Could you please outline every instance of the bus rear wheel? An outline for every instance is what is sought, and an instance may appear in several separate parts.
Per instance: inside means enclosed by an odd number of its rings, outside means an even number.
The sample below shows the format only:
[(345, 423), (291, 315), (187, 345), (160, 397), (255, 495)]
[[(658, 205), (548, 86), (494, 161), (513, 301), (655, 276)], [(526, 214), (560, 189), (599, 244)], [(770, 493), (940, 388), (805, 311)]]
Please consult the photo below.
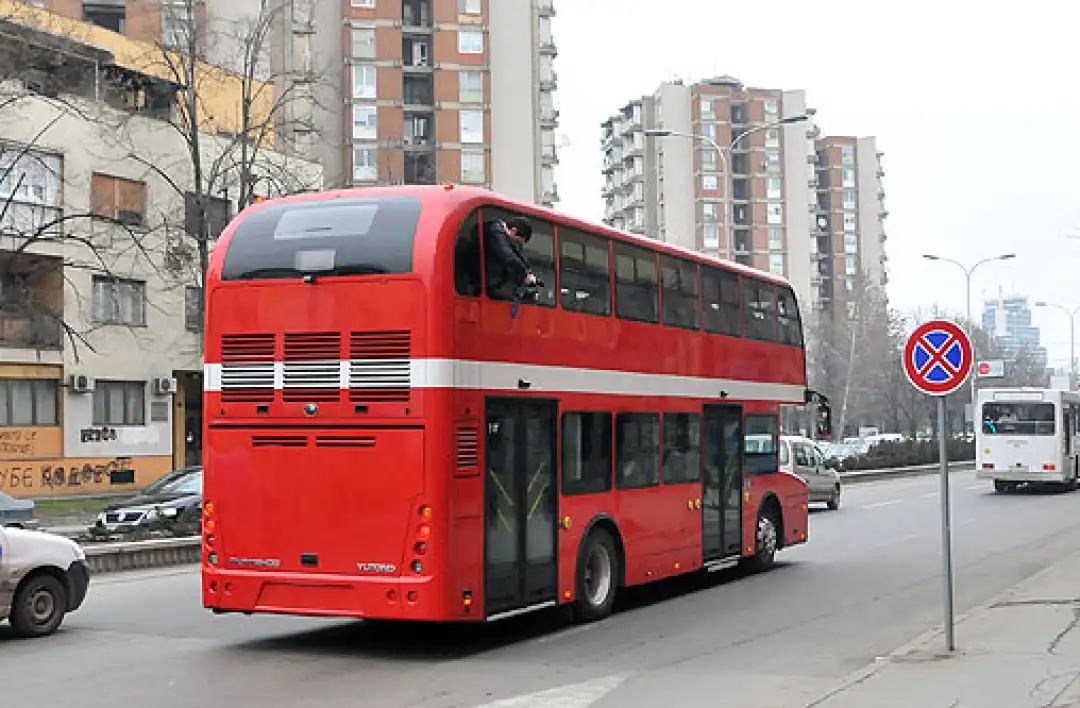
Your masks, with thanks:
[(620, 572), (620, 561), (615, 542), (611, 534), (606, 529), (594, 529), (585, 540), (579, 559), (576, 577), (576, 594), (575, 615), (578, 620), (588, 622), (604, 619), (612, 613), (619, 584)]

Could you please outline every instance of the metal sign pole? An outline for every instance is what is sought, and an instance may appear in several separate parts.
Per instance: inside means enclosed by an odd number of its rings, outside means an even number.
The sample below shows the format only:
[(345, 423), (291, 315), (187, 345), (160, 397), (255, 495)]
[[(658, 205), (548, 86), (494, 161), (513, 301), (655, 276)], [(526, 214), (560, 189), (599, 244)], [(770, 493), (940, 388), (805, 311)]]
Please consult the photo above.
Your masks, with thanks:
[(955, 650), (953, 594), (953, 580), (951, 550), (950, 489), (948, 466), (948, 455), (946, 413), (947, 396), (938, 396), (938, 426), (939, 442), (942, 551), (944, 598), (944, 616), (945, 638), (947, 651), (951, 652)]

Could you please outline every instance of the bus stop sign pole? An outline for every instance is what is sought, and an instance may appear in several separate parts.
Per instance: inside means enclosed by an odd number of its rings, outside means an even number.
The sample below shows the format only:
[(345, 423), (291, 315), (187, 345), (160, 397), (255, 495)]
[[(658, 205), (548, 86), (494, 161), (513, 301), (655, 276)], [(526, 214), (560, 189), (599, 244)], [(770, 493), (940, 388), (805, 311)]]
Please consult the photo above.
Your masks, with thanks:
[[(973, 362), (973, 352), (970, 340), (962, 329), (954, 323), (946, 320), (933, 320), (918, 326), (909, 338), (904, 351), (903, 366), (906, 376), (916, 389), (927, 395), (936, 397), (939, 447), (943, 584), (944, 596), (944, 622), (946, 649), (950, 652), (955, 651), (954, 614), (953, 600), (954, 594), (951, 549), (950, 489), (948, 463), (947, 396), (961, 388), (971, 373)], [(972, 412), (977, 425), (976, 411)]]

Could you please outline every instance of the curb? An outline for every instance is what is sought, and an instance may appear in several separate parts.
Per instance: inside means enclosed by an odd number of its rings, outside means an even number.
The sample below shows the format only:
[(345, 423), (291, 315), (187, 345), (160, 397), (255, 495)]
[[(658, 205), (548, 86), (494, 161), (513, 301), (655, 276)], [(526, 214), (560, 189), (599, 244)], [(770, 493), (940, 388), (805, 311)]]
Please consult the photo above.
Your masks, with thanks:
[[(836, 686), (823, 695), (806, 704), (805, 708), (815, 708), (851, 687), (866, 681), (899, 658), (919, 648), (944, 635), (944, 624), (918, 634), (914, 639), (901, 645), (883, 656), (879, 656), (871, 663), (844, 676)], [(1027, 578), (1010, 586), (987, 601), (971, 608), (967, 611), (954, 616), (954, 627), (958, 627), (976, 615), (986, 612), (1004, 601), (1020, 587), (1036, 581), (1064, 563), (1076, 560), (1080, 555), (1080, 551), (1076, 551), (1050, 564)], [(962, 649), (958, 647), (953, 655), (962, 653)]]
[[(887, 479), (898, 479), (939, 474), (940, 468), (938, 462), (933, 464), (896, 468), (863, 470), (844, 472), (840, 472), (841, 482), (845, 484), (856, 484)], [(970, 461), (950, 461), (949, 466), (949, 473), (971, 471), (975, 469), (975, 462)]]

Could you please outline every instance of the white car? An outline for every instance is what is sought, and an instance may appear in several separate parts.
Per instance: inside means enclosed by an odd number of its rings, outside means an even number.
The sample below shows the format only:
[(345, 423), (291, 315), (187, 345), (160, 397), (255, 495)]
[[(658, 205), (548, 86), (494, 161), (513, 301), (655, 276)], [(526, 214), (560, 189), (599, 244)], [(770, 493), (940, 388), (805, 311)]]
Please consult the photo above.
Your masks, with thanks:
[(818, 446), (813, 440), (799, 436), (784, 436), (780, 437), (780, 469), (797, 475), (806, 481), (809, 487), (810, 503), (824, 503), (832, 510), (839, 509), (842, 491), (842, 482), (838, 471), (830, 467)]
[(67, 613), (77, 610), (82, 604), (88, 591), (90, 572), (84, 551), (78, 544), (62, 536), (16, 528), (0, 528), (0, 621), (8, 620), (16, 635), (23, 637), (39, 637), (52, 634), (57, 631)]

